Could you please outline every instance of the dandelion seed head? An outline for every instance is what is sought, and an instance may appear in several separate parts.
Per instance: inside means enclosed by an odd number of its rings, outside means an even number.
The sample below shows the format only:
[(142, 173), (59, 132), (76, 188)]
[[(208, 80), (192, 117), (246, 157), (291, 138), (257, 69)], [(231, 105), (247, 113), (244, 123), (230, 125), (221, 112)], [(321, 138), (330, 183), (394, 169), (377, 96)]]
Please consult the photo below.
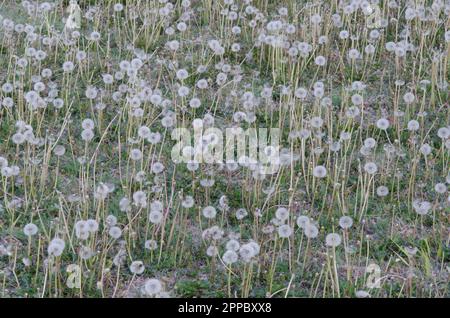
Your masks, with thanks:
[(35, 224), (31, 223), (29, 223), (24, 226), (23, 231), (25, 235), (30, 237), (36, 235), (38, 232), (38, 228)]
[(293, 230), (289, 225), (285, 224), (278, 227), (278, 235), (282, 238), (286, 238), (290, 237), (293, 233)]
[(339, 220), (339, 226), (343, 229), (349, 229), (353, 224), (353, 219), (351, 217), (347, 216), (342, 216)]
[(445, 183), (437, 183), (434, 188), (437, 193), (442, 194), (446, 193), (447, 191), (447, 185), (446, 187)]
[(132, 149), (130, 153), (130, 156), (131, 160), (136, 161), (141, 160), (143, 157), (142, 151), (139, 149)]
[(212, 206), (208, 206), (204, 208), (203, 207), (202, 214), (203, 216), (208, 219), (212, 219), (216, 217), (217, 212), (215, 208)]
[(389, 189), (385, 186), (379, 186), (378, 188), (377, 186), (376, 192), (379, 197), (384, 197), (388, 195), (389, 193)]
[(313, 224), (309, 222), (307, 223), (306, 223), (304, 227), (303, 226), (305, 236), (310, 239), (316, 238), (318, 236), (319, 232), (318, 228)]
[(161, 292), (162, 290), (162, 283), (157, 279), (153, 278), (145, 281), (144, 288), (145, 293), (148, 295), (153, 296)]
[(384, 118), (379, 119), (376, 123), (377, 128), (378, 128), (382, 130), (387, 130), (389, 128), (390, 124), (388, 120)]
[(243, 208), (239, 208), (241, 209), (236, 210), (236, 218), (239, 220), (243, 220), (248, 214), (247, 210)]
[(364, 171), (369, 174), (372, 175), (378, 172), (378, 168), (376, 164), (372, 162), (369, 162), (364, 165)]
[(151, 250), (152, 251), (157, 249), (158, 247), (157, 241), (153, 240), (147, 240), (144, 245), (145, 249)]
[(207, 248), (206, 253), (209, 257), (213, 257), (217, 256), (219, 252), (217, 247), (213, 245), (212, 245)]
[(122, 234), (122, 230), (118, 227), (116, 226), (112, 226), (109, 230), (109, 235), (114, 239), (118, 239), (120, 238)]
[(417, 131), (420, 127), (420, 125), (418, 121), (416, 120), (410, 120), (407, 125), (407, 129), (410, 131)]
[(327, 171), (325, 167), (320, 165), (315, 167), (314, 166), (313, 172), (313, 176), (317, 178), (325, 178), (327, 174)]
[(336, 247), (340, 245), (341, 243), (341, 238), (339, 234), (335, 233), (331, 233), (326, 236), (326, 245), (330, 247)]
[(48, 254), (52, 256), (61, 256), (65, 248), (65, 241), (59, 238), (55, 238), (53, 239), (52, 239), (48, 247)]
[(355, 292), (355, 296), (358, 298), (370, 298), (370, 294), (367, 291), (359, 290)]
[(289, 217), (289, 213), (288, 209), (284, 208), (285, 207), (281, 207), (276, 210), (275, 214), (278, 219), (282, 221), (286, 221)]
[(145, 267), (142, 261), (133, 261), (130, 266), (130, 270), (132, 274), (136, 274), (138, 275), (142, 274), (145, 270)]
[(226, 265), (230, 265), (237, 262), (238, 258), (238, 254), (235, 251), (231, 250), (227, 250), (223, 255), (222, 257), (223, 261)]

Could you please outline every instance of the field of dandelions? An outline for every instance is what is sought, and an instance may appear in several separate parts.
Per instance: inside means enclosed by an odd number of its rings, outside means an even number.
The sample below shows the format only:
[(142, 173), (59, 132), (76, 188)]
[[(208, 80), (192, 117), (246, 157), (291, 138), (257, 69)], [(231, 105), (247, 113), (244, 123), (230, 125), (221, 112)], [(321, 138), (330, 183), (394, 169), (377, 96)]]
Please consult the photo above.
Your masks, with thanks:
[[(449, 106), (450, 0), (355, 0), (219, 0), (79, 1), (81, 28), (66, 27), (68, 1), (36, 1), (0, 0), (0, 297), (438, 297), (450, 297), (450, 194), (450, 110)], [(262, 173), (258, 162), (244, 156), (235, 161), (209, 164), (195, 162), (175, 163), (171, 158), (173, 129), (194, 124), (219, 128), (280, 128), (279, 169), (271, 174)], [(205, 148), (214, 138), (202, 136), (199, 144)]]

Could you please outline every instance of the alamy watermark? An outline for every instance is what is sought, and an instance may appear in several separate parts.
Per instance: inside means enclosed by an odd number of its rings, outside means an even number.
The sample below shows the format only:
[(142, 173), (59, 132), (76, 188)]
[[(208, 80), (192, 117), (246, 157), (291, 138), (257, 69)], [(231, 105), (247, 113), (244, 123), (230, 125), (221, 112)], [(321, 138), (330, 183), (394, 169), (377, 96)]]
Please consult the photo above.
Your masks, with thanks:
[(249, 128), (245, 130), (238, 127), (232, 127), (224, 129), (225, 130), (212, 127), (204, 128), (202, 121), (194, 121), (192, 129), (186, 128), (177, 128), (172, 131), (171, 139), (177, 141), (171, 152), (171, 156), (174, 163), (199, 164), (203, 163), (210, 164), (238, 164), (244, 166), (253, 166), (261, 174), (272, 174), (278, 171), (280, 165), (279, 150), (281, 132), (279, 128)]
[(69, 14), (65, 22), (65, 28), (69, 30), (81, 29), (81, 9), (77, 1), (78, 0), (71, 0), (67, 9), (68, 14)]
[(366, 27), (371, 29), (376, 28), (380, 28), (382, 27), (382, 23), (383, 21), (381, 8), (376, 4), (368, 4), (362, 8), (362, 10), (365, 16), (366, 23)]
[(381, 270), (380, 266), (374, 263), (372, 263), (367, 266), (366, 270), (366, 274), (368, 274), (366, 282), (366, 287), (370, 289), (379, 288), (381, 287)]

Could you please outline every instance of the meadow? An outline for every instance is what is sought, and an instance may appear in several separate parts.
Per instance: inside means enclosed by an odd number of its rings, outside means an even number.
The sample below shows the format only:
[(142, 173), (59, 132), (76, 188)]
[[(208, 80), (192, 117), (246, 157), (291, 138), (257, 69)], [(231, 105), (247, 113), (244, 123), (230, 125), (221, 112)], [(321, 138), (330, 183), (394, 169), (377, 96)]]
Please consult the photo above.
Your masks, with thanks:
[[(0, 297), (84, 297), (124, 298), (131, 297), (237, 297), (446, 298), (450, 296), (450, 126), (449, 88), (450, 70), (450, 0), (172, 0), (36, 1), (0, 0)], [(258, 136), (277, 145), (244, 144), (249, 153), (205, 162), (200, 159), (224, 145), (217, 131), (238, 130), (277, 128), (280, 138)], [(180, 127), (192, 132), (192, 145), (176, 148), (178, 140), (188, 135), (175, 133)], [(267, 170), (260, 156), (250, 156), (250, 148), (265, 156), (276, 169)], [(173, 160), (177, 149), (185, 160)]]

